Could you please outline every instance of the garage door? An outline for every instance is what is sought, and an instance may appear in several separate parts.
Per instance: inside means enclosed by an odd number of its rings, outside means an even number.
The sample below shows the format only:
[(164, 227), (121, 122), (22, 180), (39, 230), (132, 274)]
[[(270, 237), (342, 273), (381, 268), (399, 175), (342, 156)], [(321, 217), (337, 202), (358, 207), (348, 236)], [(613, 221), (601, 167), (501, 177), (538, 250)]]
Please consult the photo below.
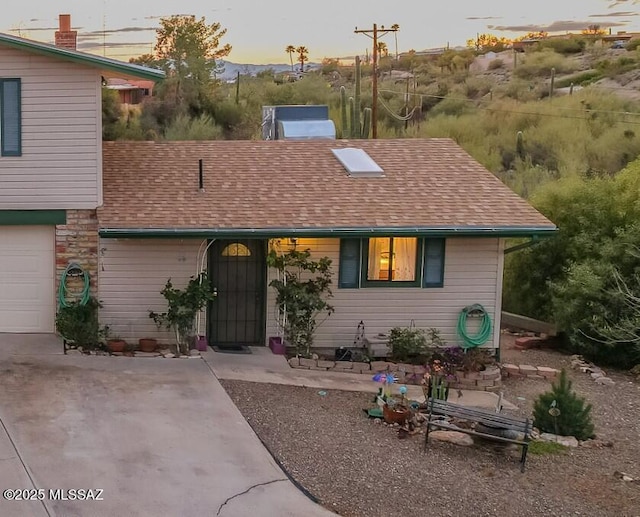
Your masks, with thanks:
[(30, 333), (54, 331), (55, 306), (55, 235), (53, 226), (0, 226), (0, 332)]

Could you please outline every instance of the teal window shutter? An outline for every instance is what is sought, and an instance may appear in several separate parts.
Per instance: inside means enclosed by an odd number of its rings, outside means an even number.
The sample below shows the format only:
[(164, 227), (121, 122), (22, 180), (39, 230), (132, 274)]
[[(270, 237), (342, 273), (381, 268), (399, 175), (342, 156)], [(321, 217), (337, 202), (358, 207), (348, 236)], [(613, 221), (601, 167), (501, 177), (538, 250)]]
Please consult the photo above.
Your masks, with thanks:
[(0, 81), (0, 152), (2, 156), (21, 156), (21, 84), (20, 79), (5, 79)]
[(444, 275), (445, 251), (445, 238), (434, 238), (432, 239), (425, 239), (424, 271), (423, 278), (423, 287), (443, 287)]
[(359, 288), (360, 266), (361, 260), (360, 256), (361, 252), (361, 244), (360, 239), (341, 239), (340, 244), (339, 280), (339, 288)]

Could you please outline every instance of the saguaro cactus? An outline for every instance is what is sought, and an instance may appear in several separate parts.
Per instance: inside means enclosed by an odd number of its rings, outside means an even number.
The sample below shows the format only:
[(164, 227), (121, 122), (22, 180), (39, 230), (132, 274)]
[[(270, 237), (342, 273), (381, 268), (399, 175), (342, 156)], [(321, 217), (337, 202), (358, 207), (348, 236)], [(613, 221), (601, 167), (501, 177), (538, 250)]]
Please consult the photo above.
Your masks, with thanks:
[(342, 138), (368, 138), (371, 130), (371, 108), (361, 109), (361, 69), (359, 56), (356, 56), (355, 65), (355, 88), (354, 97), (349, 97), (347, 102), (346, 88), (342, 87), (340, 92), (341, 110)]

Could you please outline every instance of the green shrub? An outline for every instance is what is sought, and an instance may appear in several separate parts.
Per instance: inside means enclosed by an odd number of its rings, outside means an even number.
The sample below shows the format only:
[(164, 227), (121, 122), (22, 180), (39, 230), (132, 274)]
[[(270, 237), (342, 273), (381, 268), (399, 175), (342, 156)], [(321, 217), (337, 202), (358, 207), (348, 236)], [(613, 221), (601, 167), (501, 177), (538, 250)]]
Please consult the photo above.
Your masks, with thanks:
[(543, 51), (527, 54), (523, 62), (516, 67), (514, 71), (514, 75), (519, 78), (528, 79), (546, 77), (550, 76), (552, 68), (555, 68), (556, 73), (568, 73), (575, 69), (575, 63), (559, 54), (549, 49), (544, 49)]
[(211, 140), (222, 139), (223, 133), (222, 128), (216, 124), (214, 120), (209, 116), (205, 115), (196, 118), (192, 118), (186, 115), (180, 115), (166, 128), (165, 135), (165, 140)]
[(568, 449), (567, 447), (561, 444), (556, 442), (538, 441), (533, 441), (529, 444), (528, 451), (530, 454), (539, 455), (549, 455), (565, 453)]
[(597, 70), (589, 70), (582, 72), (566, 77), (560, 79), (556, 79), (555, 84), (555, 88), (563, 88), (568, 87), (572, 84), (575, 86), (584, 86), (592, 83), (602, 78), (602, 73)]
[(548, 39), (542, 40), (536, 45), (540, 49), (550, 49), (560, 54), (565, 55), (578, 54), (582, 52), (586, 45), (586, 41), (582, 38), (570, 38), (568, 39)]
[(75, 302), (59, 309), (56, 315), (56, 330), (64, 339), (78, 346), (82, 346), (86, 350), (90, 350), (95, 349), (99, 346), (102, 334), (99, 324), (98, 311), (100, 304), (96, 299), (91, 297), (85, 305)]
[(460, 116), (468, 112), (473, 109), (473, 105), (469, 100), (458, 97), (447, 97), (432, 108), (429, 114), (435, 116), (440, 114), (444, 115), (455, 116)]
[(631, 40), (630, 40), (625, 47), (627, 51), (634, 51), (640, 47), (640, 38), (636, 38)]
[(410, 361), (417, 357), (424, 355), (427, 351), (427, 342), (424, 330), (415, 328), (397, 327), (393, 327), (389, 334), (389, 345), (391, 349), (391, 357), (394, 361), (401, 362), (405, 362)]
[[(579, 440), (586, 440), (594, 437), (594, 428), (591, 418), (591, 405), (585, 403), (584, 399), (577, 396), (572, 390), (572, 383), (568, 380), (566, 371), (563, 369), (557, 382), (553, 382), (551, 391), (544, 393), (538, 397), (534, 404), (534, 425), (544, 432), (553, 433), (564, 436), (573, 436)], [(557, 416), (551, 415), (556, 410)]]
[(500, 69), (504, 67), (504, 61), (498, 58), (491, 61), (488, 66), (488, 70), (493, 70)]

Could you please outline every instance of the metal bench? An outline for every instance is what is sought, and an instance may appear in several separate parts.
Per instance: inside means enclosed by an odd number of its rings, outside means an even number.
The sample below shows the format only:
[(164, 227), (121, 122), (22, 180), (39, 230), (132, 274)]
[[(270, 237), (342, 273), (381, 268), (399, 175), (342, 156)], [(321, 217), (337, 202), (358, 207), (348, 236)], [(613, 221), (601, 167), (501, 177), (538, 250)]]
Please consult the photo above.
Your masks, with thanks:
[[(431, 429), (443, 429), (456, 431), (490, 440), (517, 444), (522, 447), (521, 462), (521, 471), (524, 472), (529, 442), (531, 438), (532, 424), (531, 420), (519, 418), (476, 408), (466, 407), (434, 398), (430, 398), (428, 402), (428, 417), (425, 438), (424, 450), (426, 451), (428, 444), (428, 440)], [(497, 434), (492, 434), (471, 429), (460, 428), (442, 419), (433, 419), (438, 416), (450, 417), (471, 422), (495, 430)], [(511, 438), (506, 436), (499, 436), (502, 431), (515, 431), (524, 435), (524, 439)]]

